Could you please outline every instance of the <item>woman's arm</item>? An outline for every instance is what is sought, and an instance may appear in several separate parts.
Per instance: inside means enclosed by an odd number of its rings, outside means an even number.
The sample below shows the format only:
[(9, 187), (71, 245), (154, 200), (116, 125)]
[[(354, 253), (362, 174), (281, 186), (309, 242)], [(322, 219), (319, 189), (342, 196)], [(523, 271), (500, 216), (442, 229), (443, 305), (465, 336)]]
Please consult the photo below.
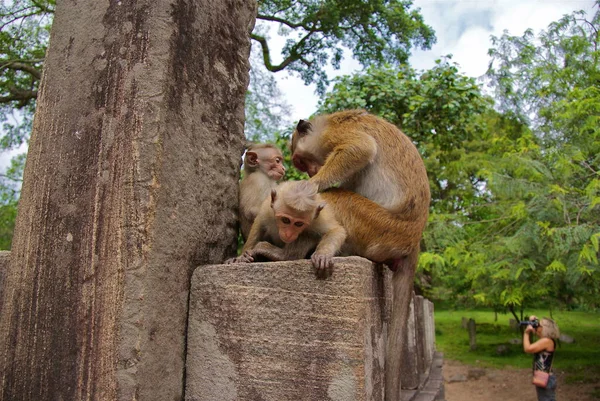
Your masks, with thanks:
[(537, 341), (533, 343), (530, 342), (530, 337), (529, 333), (534, 330), (528, 330), (532, 326), (528, 326), (528, 328), (524, 333), (523, 338), (523, 348), (524, 352), (532, 354), (541, 352), (551, 348), (555, 345), (550, 338), (541, 338)]

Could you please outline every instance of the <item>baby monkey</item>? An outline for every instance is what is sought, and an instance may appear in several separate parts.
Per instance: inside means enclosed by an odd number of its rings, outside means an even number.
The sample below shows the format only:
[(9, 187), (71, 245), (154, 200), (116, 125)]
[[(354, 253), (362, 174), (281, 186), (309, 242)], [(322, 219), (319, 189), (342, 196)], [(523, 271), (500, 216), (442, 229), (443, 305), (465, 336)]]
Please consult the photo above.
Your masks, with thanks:
[(240, 183), (240, 195), (239, 200), (240, 222), (241, 230), (243, 238), (247, 239), (253, 222), (257, 215), (263, 202), (270, 194), (272, 189), (276, 187), (277, 183), (285, 174), (285, 168), (283, 164), (283, 155), (280, 149), (275, 145), (266, 143), (264, 144), (253, 144), (247, 150), (244, 159), (244, 176)]
[(271, 191), (271, 197), (266, 199), (262, 204), (259, 212), (252, 226), (241, 256), (227, 260), (225, 263), (248, 263), (261, 256), (273, 261), (304, 259), (314, 250), (310, 257), (318, 277), (327, 277), (331, 274), (333, 266), (333, 258), (340, 250), (346, 238), (346, 231), (337, 221), (330, 210), (324, 208), (325, 204), (318, 193), (315, 185), (307, 181), (287, 181)]

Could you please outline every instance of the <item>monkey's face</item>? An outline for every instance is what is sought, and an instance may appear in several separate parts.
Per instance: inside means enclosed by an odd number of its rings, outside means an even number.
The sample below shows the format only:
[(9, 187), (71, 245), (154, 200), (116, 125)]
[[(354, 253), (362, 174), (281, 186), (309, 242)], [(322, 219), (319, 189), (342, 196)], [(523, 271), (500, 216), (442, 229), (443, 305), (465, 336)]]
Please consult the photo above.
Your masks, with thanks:
[(317, 174), (321, 167), (321, 164), (317, 162), (310, 157), (302, 156), (298, 153), (295, 153), (292, 158), (293, 163), (296, 168), (301, 171), (307, 173), (311, 177)]
[(299, 170), (306, 173), (311, 177), (317, 174), (321, 167), (323, 166), (325, 157), (320, 140), (319, 124), (313, 127), (313, 124), (307, 121), (301, 120), (293, 134), (291, 146), (292, 156), (292, 161), (295, 167)]
[(267, 170), (267, 175), (272, 179), (276, 181), (280, 180), (284, 175), (286, 170), (283, 164), (283, 156), (275, 154), (268, 159), (263, 162)]
[(276, 220), (280, 239), (287, 244), (291, 243), (297, 240), (299, 236), (306, 228), (310, 226), (311, 220), (306, 214), (299, 213), (295, 213), (290, 210), (283, 211), (279, 211), (275, 213)]
[(286, 170), (283, 164), (283, 156), (279, 150), (280, 149), (266, 148), (261, 148), (246, 152), (246, 155), (244, 163), (252, 169), (258, 168), (271, 179), (277, 181), (281, 179), (284, 175)]

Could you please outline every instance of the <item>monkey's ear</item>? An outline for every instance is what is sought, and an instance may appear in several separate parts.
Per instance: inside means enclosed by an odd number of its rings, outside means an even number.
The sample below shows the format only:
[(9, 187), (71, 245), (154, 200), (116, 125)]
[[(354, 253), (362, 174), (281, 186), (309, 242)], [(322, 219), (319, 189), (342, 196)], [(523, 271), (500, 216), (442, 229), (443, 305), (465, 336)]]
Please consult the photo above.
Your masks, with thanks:
[(326, 205), (326, 203), (322, 203), (318, 205), (316, 209), (314, 219), (318, 218), (318, 217), (320, 213)]
[(312, 129), (312, 125), (309, 121), (303, 120), (299, 120), (299, 122), (297, 125), (296, 129), (300, 136), (303, 136), (307, 134)]
[(246, 160), (248, 164), (252, 167), (256, 167), (258, 164), (258, 155), (256, 152), (252, 151), (247, 151), (246, 154)]

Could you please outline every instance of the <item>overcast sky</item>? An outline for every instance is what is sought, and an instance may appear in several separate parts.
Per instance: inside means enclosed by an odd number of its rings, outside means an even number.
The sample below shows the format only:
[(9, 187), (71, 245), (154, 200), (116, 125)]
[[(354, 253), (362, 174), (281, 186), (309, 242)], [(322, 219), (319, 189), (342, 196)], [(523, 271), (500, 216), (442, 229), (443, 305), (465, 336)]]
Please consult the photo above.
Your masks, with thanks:
[[(487, 52), (491, 45), (490, 36), (501, 36), (505, 29), (512, 35), (522, 35), (526, 29), (531, 28), (537, 33), (564, 15), (576, 10), (586, 10), (591, 17), (594, 11), (594, 0), (589, 0), (414, 0), (414, 6), (420, 8), (425, 22), (435, 30), (437, 42), (430, 51), (415, 51), (410, 60), (411, 65), (418, 69), (428, 69), (434, 66), (434, 60), (450, 53), (464, 74), (474, 77), (479, 77), (485, 73), (489, 60)], [(282, 72), (275, 75), (287, 101), (292, 107), (291, 121), (307, 118), (315, 112), (318, 99), (314, 94), (314, 85), (306, 87), (300, 79)], [(345, 60), (340, 71), (330, 71), (334, 74), (339, 75), (351, 73), (360, 67), (354, 60)]]

